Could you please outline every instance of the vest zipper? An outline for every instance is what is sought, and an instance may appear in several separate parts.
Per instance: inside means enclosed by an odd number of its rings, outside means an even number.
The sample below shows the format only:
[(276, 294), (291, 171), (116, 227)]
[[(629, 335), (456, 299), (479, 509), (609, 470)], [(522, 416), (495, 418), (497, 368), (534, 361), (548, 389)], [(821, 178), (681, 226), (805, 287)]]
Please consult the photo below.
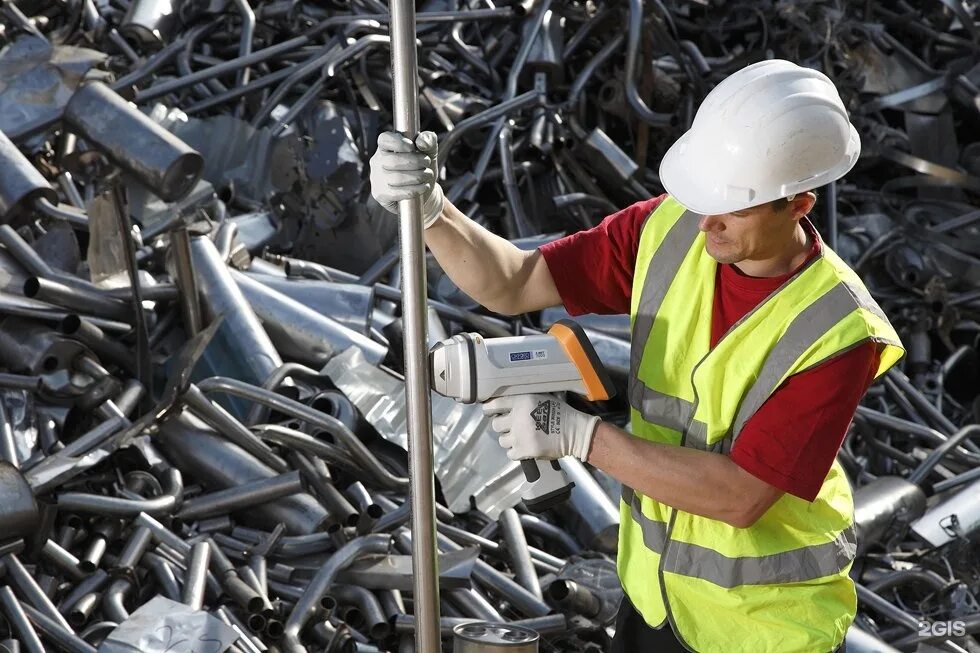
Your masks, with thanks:
[[(671, 516), (666, 529), (664, 547), (658, 569), (658, 580), (665, 609), (666, 618), (676, 638), (686, 649), (695, 653), (695, 649), (686, 642), (680, 633), (673, 616), (667, 595), (664, 577), (664, 564), (668, 554), (671, 541), (671, 536), (678, 509), (672, 508)], [(680, 446), (684, 446), (691, 427), (694, 421), (699, 401), (699, 394), (694, 379), (697, 370), (710, 354), (711, 350), (694, 366), (691, 375), (691, 382), (694, 393), (694, 400), (689, 421), (682, 435)]]

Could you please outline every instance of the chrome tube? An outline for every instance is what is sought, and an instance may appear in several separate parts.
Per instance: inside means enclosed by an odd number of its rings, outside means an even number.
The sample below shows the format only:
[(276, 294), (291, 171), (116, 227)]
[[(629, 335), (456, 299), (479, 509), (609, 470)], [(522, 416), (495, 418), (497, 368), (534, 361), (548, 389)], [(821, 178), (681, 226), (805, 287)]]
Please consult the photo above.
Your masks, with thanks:
[(107, 319), (130, 323), (134, 320), (131, 307), (128, 303), (103, 294), (67, 285), (60, 280), (42, 277), (31, 277), (24, 282), (23, 293), (25, 297), (41, 300), (86, 315), (93, 315)]
[(108, 573), (101, 569), (89, 575), (86, 579), (76, 584), (68, 594), (62, 599), (58, 609), (62, 615), (67, 617), (74, 605), (83, 597), (91, 593), (102, 591), (108, 585), (109, 577)]
[(62, 493), (57, 496), (57, 505), (59, 510), (125, 517), (134, 517), (142, 512), (152, 516), (172, 514), (181, 503), (183, 495), (183, 486), (182, 475), (178, 469), (172, 468), (165, 471), (163, 482), (164, 492), (161, 496), (145, 499), (130, 499), (85, 493), (69, 492)]
[[(156, 438), (169, 459), (209, 489), (220, 490), (276, 476), (275, 471), (236, 445), (222, 438), (191, 415), (186, 412), (163, 423)], [(254, 523), (270, 528), (282, 522), (291, 534), (315, 533), (328, 519), (327, 511), (310, 495), (304, 492), (256, 506), (243, 516)], [(187, 545), (178, 539), (182, 547)]]
[(142, 563), (150, 572), (156, 580), (162, 595), (174, 601), (180, 601), (181, 593), (175, 573), (170, 563), (162, 557), (148, 551), (143, 557)]
[(28, 618), (34, 625), (39, 630), (48, 638), (63, 650), (69, 653), (97, 653), (96, 649), (75, 634), (71, 628), (63, 626), (59, 621), (53, 619), (48, 615), (29, 605), (21, 605)]
[(366, 622), (364, 627), (369, 637), (375, 640), (382, 640), (392, 631), (380, 602), (375, 593), (363, 587), (352, 585), (333, 584), (330, 589), (331, 596), (339, 602), (352, 604), (357, 606)]
[(247, 507), (265, 503), (296, 494), (304, 490), (299, 471), (294, 470), (268, 479), (264, 479), (201, 495), (187, 501), (176, 516), (187, 522), (216, 515), (234, 512)]
[(201, 307), (204, 318), (209, 324), (223, 314), (223, 324), (205, 353), (205, 360), (213, 359), (212, 370), (234, 362), (235, 377), (258, 384), (263, 382), (283, 364), (282, 358), (232, 278), (230, 272), (212, 241), (206, 237), (191, 238), (191, 253), (201, 299)]
[(0, 561), (5, 569), (8, 582), (14, 586), (20, 595), (32, 606), (59, 626), (72, 633), (72, 630), (64, 616), (62, 615), (28, 572), (15, 554), (11, 553), (4, 556)]
[(80, 581), (85, 579), (88, 575), (80, 568), (78, 558), (49, 538), (44, 544), (41, 550), (42, 557), (75, 581)]
[(207, 571), (211, 555), (211, 548), (209, 542), (205, 541), (193, 545), (187, 566), (187, 570), (185, 575), (181, 602), (196, 610), (200, 610), (203, 605), (206, 583)]
[(342, 283), (313, 280), (292, 279), (251, 271), (243, 274), (290, 298), (307, 306), (316, 312), (330, 317), (348, 328), (364, 335), (369, 335), (371, 323), (371, 315), (374, 304), (374, 287), (351, 283)]
[[(435, 519), (435, 500), (431, 422), (431, 407), (426, 330), (427, 311), (425, 250), (420, 200), (416, 198), (399, 202), (403, 298), (404, 358), (409, 460), (410, 499), (412, 507), (414, 590), (414, 611), (419, 621), (416, 637), (416, 649), (420, 651), (438, 651), (441, 646), (439, 631), (439, 597)], [(413, 0), (389, 0), (392, 71), (393, 118), (394, 128), (414, 141), (419, 131), (415, 8)]]
[(512, 562), (515, 578), (519, 584), (528, 590), (538, 598), (543, 599), (542, 591), (531, 559), (525, 534), (518, 513), (512, 508), (508, 508), (501, 513), (499, 521), (503, 532), (503, 536)]
[(333, 554), (318, 571), (296, 603), (286, 622), (283, 637), (283, 650), (287, 653), (306, 653), (306, 647), (301, 644), (299, 637), (302, 630), (315, 611), (317, 606), (339, 571), (347, 566), (362, 555), (372, 553), (386, 553), (389, 547), (390, 539), (389, 535), (373, 534), (354, 539)]
[(360, 438), (356, 435), (339, 420), (291, 399), (235, 379), (224, 377), (212, 377), (201, 381), (197, 385), (204, 393), (221, 392), (267, 405), (283, 413), (306, 421), (326, 431), (345, 446), (357, 463), (375, 477), (376, 482), (383, 487), (405, 492), (409, 485), (409, 479), (395, 476), (373, 455)]
[(387, 355), (386, 348), (328, 316), (320, 314), (306, 306), (240, 272), (231, 270), (233, 279), (257, 316), (261, 319), (265, 329), (280, 352), (288, 358), (305, 364), (319, 367), (351, 346), (357, 346), (372, 365), (378, 365)]
[(9, 624), (17, 635), (26, 653), (45, 653), (44, 648), (35, 630), (20, 603), (10, 588), (5, 585), (0, 587), (0, 604)]
[(288, 470), (286, 463), (234, 416), (221, 406), (211, 401), (203, 394), (197, 386), (191, 384), (185, 392), (183, 398), (189, 408), (193, 410), (196, 416), (209, 425), (225, 438), (243, 449), (277, 472), (284, 472)]

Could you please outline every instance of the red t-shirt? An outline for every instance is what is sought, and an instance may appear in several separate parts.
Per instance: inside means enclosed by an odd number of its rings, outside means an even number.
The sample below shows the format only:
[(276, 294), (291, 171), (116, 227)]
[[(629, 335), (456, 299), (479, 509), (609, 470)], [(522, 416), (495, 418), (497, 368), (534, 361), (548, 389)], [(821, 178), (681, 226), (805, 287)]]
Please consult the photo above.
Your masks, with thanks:
[[(873, 380), (879, 357), (878, 347), (870, 341), (806, 371), (789, 377), (748, 421), (729, 455), (743, 469), (769, 484), (808, 501), (814, 500), (835, 458), (859, 402)], [(596, 226), (540, 247), (566, 309), (572, 315), (629, 313), (634, 269), (643, 222), (663, 199), (664, 195), (634, 204), (610, 216)], [(732, 265), (718, 265), (712, 319), (712, 348), (727, 330), (793, 274), (764, 278), (747, 276)], [(807, 260), (819, 254), (822, 243), (812, 233), (813, 246)], [(842, 384), (841, 379), (854, 380)]]

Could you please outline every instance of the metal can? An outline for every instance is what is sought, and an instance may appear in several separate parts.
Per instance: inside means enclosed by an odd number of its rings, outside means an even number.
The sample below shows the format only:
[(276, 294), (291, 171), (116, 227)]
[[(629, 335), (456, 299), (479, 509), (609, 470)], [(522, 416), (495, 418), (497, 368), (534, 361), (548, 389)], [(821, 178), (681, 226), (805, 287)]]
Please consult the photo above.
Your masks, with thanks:
[(537, 653), (539, 648), (539, 634), (531, 629), (503, 623), (475, 622), (456, 626), (453, 630), (454, 634), (454, 653)]

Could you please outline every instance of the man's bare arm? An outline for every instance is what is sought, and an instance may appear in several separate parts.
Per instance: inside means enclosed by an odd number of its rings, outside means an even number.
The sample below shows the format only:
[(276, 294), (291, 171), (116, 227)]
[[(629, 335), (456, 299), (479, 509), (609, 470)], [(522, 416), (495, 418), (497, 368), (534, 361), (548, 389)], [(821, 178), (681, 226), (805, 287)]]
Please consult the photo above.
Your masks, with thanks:
[(495, 312), (512, 315), (533, 311), (560, 304), (561, 300), (553, 278), (542, 255), (537, 250), (523, 251), (505, 239), (483, 228), (446, 200), (440, 219), (425, 231), (426, 244), (450, 279), (462, 290), (480, 304)]
[(725, 522), (739, 528), (749, 527), (782, 496), (783, 491), (749, 474), (725, 455), (683, 447), (660, 444), (644, 440), (605, 422), (600, 422), (596, 430), (588, 458), (588, 462), (639, 492), (676, 509)]

